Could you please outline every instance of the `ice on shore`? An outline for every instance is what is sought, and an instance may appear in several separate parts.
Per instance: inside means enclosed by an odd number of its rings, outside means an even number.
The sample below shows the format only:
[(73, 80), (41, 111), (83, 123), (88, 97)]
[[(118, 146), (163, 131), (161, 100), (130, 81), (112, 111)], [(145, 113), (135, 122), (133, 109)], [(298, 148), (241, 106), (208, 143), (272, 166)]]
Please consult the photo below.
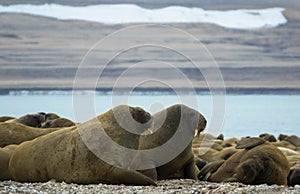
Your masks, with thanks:
[(224, 11), (212, 10), (206, 10), (199, 8), (193, 8), (174, 6), (158, 9), (146, 9), (133, 4), (96, 5), (80, 7), (76, 7), (53, 4), (36, 5), (20, 4), (22, 5), (0, 6), (0, 13), (7, 12), (23, 13), (42, 16), (51, 17), (63, 20), (81, 20), (97, 22), (111, 25), (115, 24), (136, 23), (209, 23), (218, 25), (226, 28), (245, 29), (270, 28), (286, 23), (287, 21), (283, 14), (284, 8), (250, 9), (244, 9)]

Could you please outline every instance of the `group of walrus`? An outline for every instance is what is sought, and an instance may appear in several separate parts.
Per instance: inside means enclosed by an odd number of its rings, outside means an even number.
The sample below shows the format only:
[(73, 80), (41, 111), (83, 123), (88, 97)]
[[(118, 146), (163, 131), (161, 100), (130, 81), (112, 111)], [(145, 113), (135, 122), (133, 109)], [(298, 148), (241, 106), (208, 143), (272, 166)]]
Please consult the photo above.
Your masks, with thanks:
[[(208, 134), (202, 133), (206, 126), (207, 121), (201, 113), (182, 104), (176, 104), (152, 115), (141, 108), (124, 105), (119, 105), (92, 119), (80, 124), (52, 113), (42, 113), (30, 114), (17, 118), (6, 116), (0, 117), (0, 181), (11, 180), (22, 182), (45, 182), (50, 180), (63, 181), (68, 183), (87, 184), (105, 183), (110, 184), (143, 185), (156, 185), (156, 181), (168, 179), (190, 179), (217, 182), (239, 182), (247, 184), (273, 184), (293, 186), (300, 183), (300, 138), (296, 136), (280, 135), (278, 139), (269, 134), (263, 134), (259, 137), (232, 138), (226, 139), (221, 135), (217, 137)], [(124, 147), (133, 154), (125, 154), (117, 149), (103, 150), (99, 146), (91, 147), (91, 145), (109, 144), (103, 141), (103, 136), (108, 136), (110, 140), (120, 147)], [(134, 151), (151, 151), (160, 146), (164, 146), (163, 152), (159, 151), (152, 152), (144, 158), (136, 155)], [(169, 153), (176, 153), (173, 157), (162, 163), (158, 162)], [(179, 139), (172, 141), (175, 136)], [(108, 158), (109, 162), (102, 158)]]

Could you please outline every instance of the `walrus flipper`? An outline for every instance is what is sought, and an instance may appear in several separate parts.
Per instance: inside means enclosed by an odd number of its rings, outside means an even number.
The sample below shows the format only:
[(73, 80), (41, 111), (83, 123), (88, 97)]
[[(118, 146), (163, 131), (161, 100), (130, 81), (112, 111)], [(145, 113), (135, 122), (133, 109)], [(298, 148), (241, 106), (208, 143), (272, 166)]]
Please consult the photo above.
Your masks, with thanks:
[(139, 172), (155, 181), (159, 180), (158, 179), (157, 172), (155, 168), (152, 169), (142, 170), (137, 171)]
[(223, 181), (224, 182), (240, 182), (240, 181), (237, 177), (233, 176), (234, 177), (231, 177)]
[(148, 177), (136, 171), (132, 171), (118, 168), (116, 168), (114, 172), (113, 172), (115, 176), (115, 179), (110, 182), (113, 184), (118, 184), (135, 185), (156, 185), (155, 181)]
[(192, 162), (186, 166), (185, 165), (184, 172), (184, 177), (190, 179), (198, 180), (198, 175), (200, 171), (199, 170), (195, 163), (195, 161)]
[(237, 144), (236, 149), (250, 149), (257, 146), (262, 144), (266, 142), (264, 139), (255, 137), (252, 137), (248, 138), (243, 138), (235, 143)]
[(200, 180), (207, 181), (212, 173), (213, 173), (226, 161), (224, 160), (220, 160), (212, 162), (211, 162), (205, 165), (201, 170), (198, 176), (199, 181)]

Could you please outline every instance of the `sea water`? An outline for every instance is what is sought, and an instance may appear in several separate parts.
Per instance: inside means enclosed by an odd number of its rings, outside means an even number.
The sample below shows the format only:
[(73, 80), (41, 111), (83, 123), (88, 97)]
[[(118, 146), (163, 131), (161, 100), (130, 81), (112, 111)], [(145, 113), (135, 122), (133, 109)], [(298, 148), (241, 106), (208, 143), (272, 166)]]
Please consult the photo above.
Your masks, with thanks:
[[(213, 133), (223, 133), (227, 137), (232, 137), (255, 136), (266, 132), (271, 133), (277, 136), (279, 133), (300, 135), (300, 95), (227, 95), (225, 98), (225, 111), (224, 118), (220, 118), (223, 122), (220, 129), (216, 129)], [(0, 95), (0, 115), (9, 115), (17, 117), (30, 113), (35, 113), (40, 111), (47, 112), (53, 112), (73, 120), (78, 112), (84, 113), (84, 107), (80, 110), (74, 110), (73, 105), (74, 102), (71, 94), (63, 94), (56, 93), (52, 94), (33, 95), (26, 94), (16, 95)], [(137, 95), (135, 96), (125, 97), (126, 101), (121, 101), (132, 106), (139, 106), (152, 113), (154, 113), (174, 104), (181, 103), (180, 99), (174, 95)], [(83, 102), (87, 104), (92, 103), (96, 112), (88, 113), (91, 117), (100, 114), (108, 110), (119, 103), (111, 102), (114, 101), (111, 95), (95, 95), (93, 102)], [(208, 127), (211, 123), (213, 104), (211, 95), (196, 95), (198, 103), (198, 110), (205, 116), (208, 121)], [(211, 128), (207, 127), (206, 132), (210, 132)], [(76, 122), (85, 122), (77, 120)]]

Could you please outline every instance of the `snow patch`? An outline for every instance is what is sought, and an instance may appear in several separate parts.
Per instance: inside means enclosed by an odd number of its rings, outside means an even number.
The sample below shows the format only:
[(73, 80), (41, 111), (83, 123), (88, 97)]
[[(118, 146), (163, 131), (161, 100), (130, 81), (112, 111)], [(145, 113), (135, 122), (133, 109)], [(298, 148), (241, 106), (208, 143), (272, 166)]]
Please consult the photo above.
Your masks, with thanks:
[(96, 5), (80, 7), (76, 7), (53, 4), (36, 5), (20, 4), (22, 5), (0, 6), (0, 13), (6, 12), (23, 13), (51, 17), (63, 20), (80, 20), (97, 22), (109, 25), (135, 23), (209, 23), (218, 25), (226, 28), (245, 29), (270, 28), (286, 23), (287, 20), (282, 13), (284, 8), (251, 9), (244, 9), (224, 11), (214, 10), (206, 10), (199, 8), (190, 8), (178, 6), (174, 6), (157, 9), (146, 9), (133, 4)]

